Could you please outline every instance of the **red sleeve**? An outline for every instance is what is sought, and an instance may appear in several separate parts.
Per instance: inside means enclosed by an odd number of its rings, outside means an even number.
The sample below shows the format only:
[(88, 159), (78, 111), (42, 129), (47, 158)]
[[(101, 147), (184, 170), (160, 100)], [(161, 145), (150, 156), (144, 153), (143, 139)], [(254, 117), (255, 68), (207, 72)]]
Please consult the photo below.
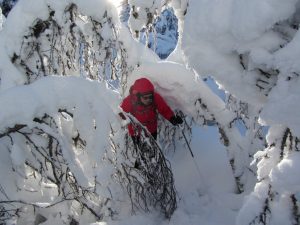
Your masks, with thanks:
[(127, 96), (122, 102), (120, 106), (123, 110), (124, 112), (129, 113), (132, 111), (132, 105), (130, 100), (130, 96)]
[(154, 100), (158, 111), (164, 118), (168, 120), (173, 116), (174, 116), (174, 112), (171, 109), (167, 104), (163, 98), (157, 93), (154, 93)]

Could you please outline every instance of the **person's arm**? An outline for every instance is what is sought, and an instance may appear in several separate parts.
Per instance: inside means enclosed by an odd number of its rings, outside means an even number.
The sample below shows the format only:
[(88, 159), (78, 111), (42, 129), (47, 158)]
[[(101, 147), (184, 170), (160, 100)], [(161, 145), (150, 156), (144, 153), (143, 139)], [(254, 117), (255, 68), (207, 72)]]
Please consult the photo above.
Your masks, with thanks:
[(164, 99), (157, 93), (154, 93), (154, 101), (156, 105), (156, 107), (158, 111), (165, 119), (170, 120), (170, 118), (174, 116), (174, 112), (172, 110), (168, 105)]
[(183, 122), (182, 118), (179, 116), (175, 115), (171, 108), (168, 105), (165, 101), (158, 93), (154, 93), (154, 100), (158, 111), (163, 117), (169, 121), (175, 126), (175, 125), (182, 124)]
[(122, 102), (120, 105), (120, 106), (123, 111), (123, 112), (121, 112), (120, 111), (119, 116), (124, 120), (126, 120), (126, 116), (122, 113), (125, 112), (128, 113), (132, 112), (131, 111), (132, 105), (130, 100), (130, 96), (127, 96)]

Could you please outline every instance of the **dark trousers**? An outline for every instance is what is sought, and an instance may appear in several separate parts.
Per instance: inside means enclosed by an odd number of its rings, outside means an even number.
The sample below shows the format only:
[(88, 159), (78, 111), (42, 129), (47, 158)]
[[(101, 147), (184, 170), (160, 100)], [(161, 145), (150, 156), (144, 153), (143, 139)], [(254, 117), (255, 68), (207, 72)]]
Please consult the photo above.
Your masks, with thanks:
[[(141, 151), (141, 159), (145, 162), (149, 156), (149, 158), (156, 156), (155, 155), (155, 153), (154, 153), (152, 148), (145, 143), (141, 143), (141, 139), (140, 136), (131, 136), (132, 139), (134, 144), (134, 149), (135, 147), (136, 151)], [(135, 161), (134, 168), (139, 169), (141, 168), (141, 161), (138, 159)], [(151, 135), (155, 141), (157, 138), (157, 132), (153, 132), (155, 133), (151, 133)]]
[[(140, 138), (140, 136), (131, 136), (132, 139), (134, 144), (137, 145), (137, 146), (141, 144), (140, 141), (141, 143)], [(157, 140), (157, 132), (153, 132), (155, 133), (151, 133), (151, 136), (155, 139), (153, 140)]]

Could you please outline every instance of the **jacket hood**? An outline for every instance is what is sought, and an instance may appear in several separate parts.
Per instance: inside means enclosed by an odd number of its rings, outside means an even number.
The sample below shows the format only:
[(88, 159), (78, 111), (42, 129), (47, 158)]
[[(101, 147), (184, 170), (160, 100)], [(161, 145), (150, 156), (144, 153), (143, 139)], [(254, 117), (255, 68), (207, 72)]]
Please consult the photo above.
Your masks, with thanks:
[(139, 80), (138, 78), (132, 86), (131, 89), (131, 93), (135, 95), (148, 93), (150, 92), (154, 92), (154, 87), (152, 83), (146, 78), (140, 78)]

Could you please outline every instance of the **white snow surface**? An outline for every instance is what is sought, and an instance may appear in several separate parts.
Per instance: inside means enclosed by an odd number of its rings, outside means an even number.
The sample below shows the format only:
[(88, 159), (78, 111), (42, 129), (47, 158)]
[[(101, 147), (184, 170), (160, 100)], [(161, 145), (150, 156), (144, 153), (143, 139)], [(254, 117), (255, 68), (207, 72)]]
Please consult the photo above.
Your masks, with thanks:
[(263, 110), (261, 117), (262, 123), (270, 125), (274, 125), (279, 124), (284, 125), (292, 129), (296, 136), (300, 136), (300, 122), (299, 118), (295, 112), (295, 109), (297, 112), (297, 104), (300, 100), (300, 92), (299, 88), (300, 82), (298, 78), (293, 82), (288, 82), (284, 76), (279, 79), (278, 85), (274, 89), (267, 104)]
[[(263, 51), (273, 51), (283, 40), (275, 33), (270, 29), (275, 23), (286, 19), (294, 13), (296, 9), (297, 0), (285, 1), (245, 1), (231, 0), (221, 1), (215, 0), (211, 1), (201, 0), (193, 0), (189, 2), (189, 9), (185, 18), (184, 23), (182, 42), (182, 50), (185, 52), (186, 62), (200, 74), (205, 76), (212, 75), (224, 89), (248, 102), (253, 102), (253, 104), (263, 104), (264, 98), (255, 90), (255, 86), (246, 85), (254, 82), (255, 74), (252, 70), (244, 71), (240, 65), (237, 53), (250, 52), (250, 62), (256, 61), (256, 57), (266, 57), (261, 55)], [(253, 51), (256, 52), (261, 49), (260, 54), (252, 54)], [(242, 89), (238, 88), (241, 86), (245, 87)], [(289, 55), (294, 53), (288, 52)]]

